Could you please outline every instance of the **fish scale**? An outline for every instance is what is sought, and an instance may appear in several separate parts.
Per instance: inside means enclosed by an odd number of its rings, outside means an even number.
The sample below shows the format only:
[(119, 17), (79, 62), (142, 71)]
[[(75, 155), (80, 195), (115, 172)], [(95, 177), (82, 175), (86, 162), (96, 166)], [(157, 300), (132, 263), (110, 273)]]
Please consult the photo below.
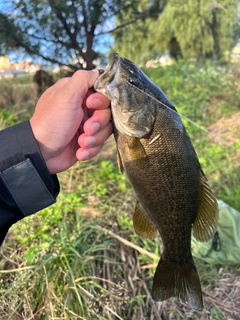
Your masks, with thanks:
[(198, 274), (191, 253), (191, 237), (192, 231), (198, 241), (208, 241), (214, 234), (217, 226), (218, 216), (218, 208), (216, 199), (208, 185), (207, 180), (200, 165), (194, 149), (180, 117), (171, 103), (161, 89), (156, 86), (139, 68), (130, 61), (114, 54), (111, 62), (101, 74), (94, 86), (96, 91), (100, 92), (110, 99), (114, 126), (114, 135), (118, 152), (118, 159), (120, 171), (125, 172), (132, 186), (137, 198), (136, 206), (133, 215), (133, 222), (136, 233), (140, 236), (156, 239), (157, 231), (161, 235), (163, 249), (153, 280), (152, 296), (156, 300), (162, 301), (172, 297), (178, 297), (190, 307), (201, 311), (203, 307), (202, 293)]

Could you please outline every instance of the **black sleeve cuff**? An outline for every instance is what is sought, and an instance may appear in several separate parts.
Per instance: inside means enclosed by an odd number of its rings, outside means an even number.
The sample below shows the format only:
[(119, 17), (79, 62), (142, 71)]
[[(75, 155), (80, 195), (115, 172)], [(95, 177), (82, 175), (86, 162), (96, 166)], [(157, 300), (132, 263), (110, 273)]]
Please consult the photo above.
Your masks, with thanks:
[(9, 192), (15, 201), (17, 205), (22, 212), (24, 216), (27, 216), (55, 203), (55, 199), (49, 191), (30, 160), (31, 159), (27, 159), (5, 170), (0, 174)]
[(0, 131), (0, 243), (10, 226), (25, 216), (32, 214), (54, 203), (58, 194), (60, 189), (57, 177), (56, 175), (50, 175), (37, 143), (35, 139), (29, 121), (11, 127), (4, 130)]
[(52, 195), (56, 198), (59, 192), (59, 184), (56, 189), (56, 176), (54, 175), (51, 176), (48, 170), (32, 131), (29, 121), (27, 121), (1, 131), (0, 134), (0, 172), (1, 172), (29, 158), (37, 171), (40, 177)]

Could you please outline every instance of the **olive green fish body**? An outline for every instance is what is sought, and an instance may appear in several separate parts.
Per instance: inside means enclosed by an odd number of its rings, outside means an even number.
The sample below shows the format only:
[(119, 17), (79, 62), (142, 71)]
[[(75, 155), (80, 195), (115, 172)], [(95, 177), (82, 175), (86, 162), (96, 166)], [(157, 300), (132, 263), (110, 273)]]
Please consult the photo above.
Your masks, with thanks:
[(205, 241), (212, 237), (216, 229), (218, 213), (216, 200), (208, 185), (189, 137), (178, 113), (162, 91), (139, 69), (131, 62), (114, 55), (113, 60), (95, 84), (95, 89), (108, 97), (111, 102), (120, 171), (126, 173), (137, 197), (137, 202), (133, 217), (135, 231), (141, 236), (155, 238), (157, 230), (162, 238), (163, 250), (153, 281), (153, 298), (161, 301), (174, 296), (179, 298), (193, 308), (201, 310), (203, 306), (201, 287), (196, 268), (191, 253), (191, 238), (192, 228), (195, 237), (200, 241)]
[[(166, 270), (160, 270), (163, 276), (163, 280), (167, 279), (167, 283), (159, 283), (156, 272), (153, 288), (153, 297), (157, 300), (164, 300), (173, 296), (178, 296), (183, 301), (193, 308), (200, 310), (202, 309), (202, 295), (197, 273), (191, 254), (191, 235), (192, 225), (197, 215), (200, 178), (200, 170), (198, 162), (192, 148), (191, 143), (185, 131), (181, 132), (172, 124), (159, 114), (156, 119), (153, 131), (146, 137), (140, 139), (125, 136), (120, 133), (115, 134), (119, 154), (125, 171), (132, 185), (137, 197), (139, 204), (147, 215), (149, 219), (159, 232), (162, 239), (163, 247), (163, 251), (161, 255), (161, 261), (167, 261)], [(194, 278), (193, 286), (198, 295), (190, 300), (187, 292), (181, 293), (181, 291), (184, 286), (181, 281), (179, 284), (180, 290), (174, 287), (178, 282), (174, 279), (171, 280), (174, 284), (169, 291), (160, 289), (164, 287), (168, 288), (170, 281), (167, 276), (167, 272), (172, 269), (176, 269), (175, 277), (187, 283), (185, 276), (194, 271)], [(138, 154), (142, 153), (142, 159), (137, 159), (132, 155), (138, 150)], [(179, 153), (179, 147), (183, 152)], [(154, 140), (157, 135), (158, 139)]]
[[(190, 251), (191, 228), (197, 214), (200, 177), (199, 165), (189, 139), (185, 131), (181, 132), (174, 125), (170, 119), (166, 119), (159, 112), (152, 132), (145, 137), (140, 139), (125, 136), (120, 133), (116, 134), (117, 147), (119, 152), (124, 169), (133, 187), (139, 202), (147, 213), (151, 221), (156, 227), (161, 235), (166, 253), (170, 259), (181, 262), (184, 261), (184, 251), (188, 256)], [(140, 156), (136, 159), (137, 148)], [(155, 136), (159, 137), (153, 142)], [(176, 233), (178, 236), (178, 241), (176, 241)], [(179, 149), (182, 150), (179, 154)]]

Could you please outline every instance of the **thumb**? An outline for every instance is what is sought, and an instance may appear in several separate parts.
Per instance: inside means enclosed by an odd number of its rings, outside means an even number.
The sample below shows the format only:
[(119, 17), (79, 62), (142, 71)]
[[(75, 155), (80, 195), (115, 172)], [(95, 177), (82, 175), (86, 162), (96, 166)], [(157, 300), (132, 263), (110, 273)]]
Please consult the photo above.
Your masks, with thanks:
[(72, 97), (71, 101), (72, 100), (76, 100), (79, 101), (79, 98), (82, 99), (84, 98), (88, 91), (93, 85), (98, 78), (99, 77), (99, 73), (97, 69), (95, 69), (90, 71), (82, 70), (76, 71), (72, 77), (67, 81), (62, 89), (63, 90), (65, 91), (64, 96), (68, 91), (68, 95)]

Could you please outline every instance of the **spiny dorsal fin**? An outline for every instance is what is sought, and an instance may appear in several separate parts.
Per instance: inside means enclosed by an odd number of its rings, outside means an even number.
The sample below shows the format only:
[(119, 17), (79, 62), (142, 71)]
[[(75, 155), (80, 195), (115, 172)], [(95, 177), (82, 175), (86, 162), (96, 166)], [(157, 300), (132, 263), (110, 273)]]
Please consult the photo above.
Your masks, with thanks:
[(142, 208), (138, 201), (137, 201), (134, 212), (133, 217), (133, 223), (135, 231), (139, 236), (147, 238), (154, 239), (155, 238), (157, 234), (157, 230), (156, 228), (150, 220), (147, 215)]
[(214, 195), (207, 182), (207, 179), (202, 174), (201, 179), (200, 193), (199, 197), (200, 197), (197, 216), (193, 224), (193, 234), (197, 241), (204, 242), (210, 240), (213, 236), (216, 231), (217, 226), (218, 222), (218, 204), (216, 199)]

